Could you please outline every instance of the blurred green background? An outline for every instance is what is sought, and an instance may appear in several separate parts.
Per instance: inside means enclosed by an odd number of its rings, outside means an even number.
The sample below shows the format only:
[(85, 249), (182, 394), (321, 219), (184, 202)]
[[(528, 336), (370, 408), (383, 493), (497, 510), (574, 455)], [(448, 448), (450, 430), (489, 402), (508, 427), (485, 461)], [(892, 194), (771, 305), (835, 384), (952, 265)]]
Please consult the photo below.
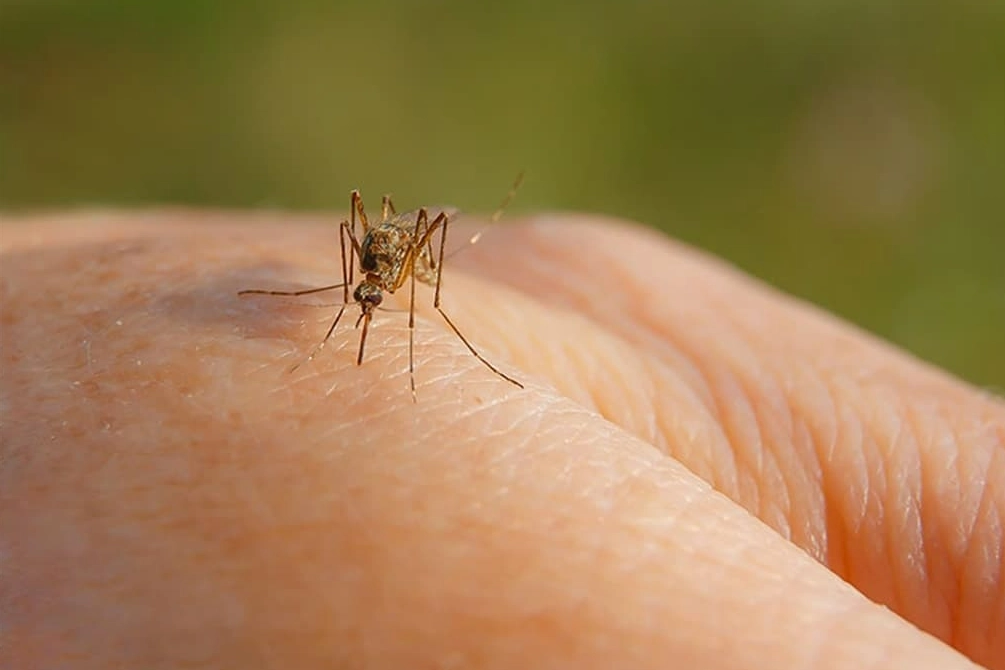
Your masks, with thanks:
[(522, 167), (528, 175), (513, 212), (566, 209), (602, 212), (639, 220), (725, 257), (779, 287), (803, 296), (985, 387), (1005, 388), (1005, 2), (1001, 0), (798, 0), (490, 2), (378, 0), (363, 2), (142, 0), (0, 0), (0, 211), (104, 205), (128, 207), (173, 203), (223, 207), (345, 210), (351, 187), (373, 195), (392, 190), (400, 206), (446, 203), (477, 211), (491, 210)]

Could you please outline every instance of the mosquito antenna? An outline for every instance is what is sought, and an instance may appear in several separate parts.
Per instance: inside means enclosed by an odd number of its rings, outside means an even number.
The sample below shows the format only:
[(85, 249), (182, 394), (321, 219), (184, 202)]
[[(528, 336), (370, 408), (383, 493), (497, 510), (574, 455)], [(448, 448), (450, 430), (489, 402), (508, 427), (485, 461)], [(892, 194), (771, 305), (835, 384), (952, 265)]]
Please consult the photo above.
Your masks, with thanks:
[(501, 217), (515, 196), (517, 191), (522, 183), (524, 176), (524, 171), (521, 170), (518, 174), (506, 196), (501, 203), (490, 219), (492, 223), (496, 223)]
[(525, 173), (522, 169), (518, 174), (507, 194), (499, 206), (490, 218), (490, 224), (482, 228), (471, 237), (465, 245), (449, 253), (445, 258), (448, 260), (469, 247), (477, 243), (489, 227), (499, 221), (513, 199), (522, 183)]

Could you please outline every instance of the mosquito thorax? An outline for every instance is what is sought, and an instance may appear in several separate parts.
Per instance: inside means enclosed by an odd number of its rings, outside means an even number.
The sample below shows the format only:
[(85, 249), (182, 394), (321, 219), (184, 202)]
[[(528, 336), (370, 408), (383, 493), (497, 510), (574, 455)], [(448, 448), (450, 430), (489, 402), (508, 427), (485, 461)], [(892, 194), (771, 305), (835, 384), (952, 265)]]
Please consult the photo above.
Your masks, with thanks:
[(414, 225), (407, 219), (399, 217), (373, 226), (367, 233), (360, 244), (359, 259), (360, 268), (366, 273), (379, 275), (384, 286), (388, 289), (387, 283), (398, 277), (412, 240)]
[(373, 239), (373, 235), (367, 235), (364, 239), (361, 246), (361, 253), (359, 257), (360, 268), (365, 272), (376, 272), (378, 268), (377, 259), (375, 253), (370, 249)]

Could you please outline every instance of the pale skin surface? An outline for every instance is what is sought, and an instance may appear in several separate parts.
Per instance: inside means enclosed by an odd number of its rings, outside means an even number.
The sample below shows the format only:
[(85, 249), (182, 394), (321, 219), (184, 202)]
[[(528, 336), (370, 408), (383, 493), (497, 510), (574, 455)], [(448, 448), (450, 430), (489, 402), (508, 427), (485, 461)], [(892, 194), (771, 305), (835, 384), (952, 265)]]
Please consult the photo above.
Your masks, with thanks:
[[(0, 667), (47, 668), (932, 668), (1005, 667), (1005, 577), (1001, 566), (1005, 509), (1005, 404), (691, 250), (622, 224), (562, 215), (502, 226), (451, 262), (444, 283), (444, 307), (484, 355), (527, 384), (522, 392), (481, 367), (430, 309), (431, 291), (422, 287), (417, 352), (418, 405), (408, 393), (406, 313), (381, 312), (374, 322), (363, 367), (354, 366), (357, 336), (348, 320), (321, 356), (291, 375), (286, 371), (315, 345), (335, 310), (280, 298), (235, 296), (244, 288), (296, 289), (339, 281), (337, 220), (316, 216), (176, 213), (51, 216), (0, 225), (0, 438)], [(402, 309), (407, 289), (384, 304)]]

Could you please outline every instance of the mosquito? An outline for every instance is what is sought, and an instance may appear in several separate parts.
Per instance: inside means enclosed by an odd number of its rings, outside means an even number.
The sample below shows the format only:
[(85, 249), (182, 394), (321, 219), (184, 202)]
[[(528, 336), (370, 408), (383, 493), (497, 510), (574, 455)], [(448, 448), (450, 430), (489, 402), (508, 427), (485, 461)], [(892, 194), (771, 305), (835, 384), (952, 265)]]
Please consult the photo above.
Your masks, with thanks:
[[(398, 214), (389, 195), (383, 195), (380, 221), (371, 224), (365, 212), (363, 201), (358, 190), (352, 190), (350, 197), (350, 219), (340, 222), (340, 249), (342, 264), (342, 283), (296, 291), (280, 291), (257, 289), (242, 290), (237, 295), (301, 296), (339, 289), (343, 290), (343, 301), (324, 337), (305, 359), (291, 368), (291, 372), (314, 359), (332, 336), (348, 306), (356, 303), (361, 309), (354, 328), (362, 327), (356, 363), (362, 365), (369, 328), (374, 312), (383, 302), (384, 293), (392, 294), (409, 281), (409, 373), (412, 398), (417, 402), (414, 356), (416, 282), (435, 287), (433, 306), (473, 356), (500, 378), (522, 389), (523, 384), (500, 370), (482, 355), (466, 338), (441, 305), (442, 274), (450, 215), (442, 211), (430, 221), (426, 207)], [(498, 221), (522, 182), (521, 172), (492, 218), (491, 223)], [(353, 289), (351, 303), (349, 290), (354, 284), (355, 265), (357, 261), (362, 279)], [(433, 240), (436, 231), (440, 231), (438, 253), (434, 257)], [(468, 244), (475, 244), (483, 234), (483, 229), (468, 240)], [(357, 219), (362, 229), (362, 240), (357, 235)]]

